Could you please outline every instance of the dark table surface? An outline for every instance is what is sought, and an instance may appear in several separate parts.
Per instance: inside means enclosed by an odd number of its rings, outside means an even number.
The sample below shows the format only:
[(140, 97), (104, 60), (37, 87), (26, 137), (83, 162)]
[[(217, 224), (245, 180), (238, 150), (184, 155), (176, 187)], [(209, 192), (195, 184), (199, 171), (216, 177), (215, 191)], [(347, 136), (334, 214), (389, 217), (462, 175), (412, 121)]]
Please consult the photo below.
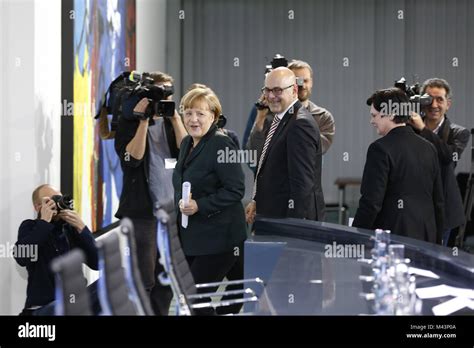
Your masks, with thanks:
[[(265, 315), (369, 315), (374, 314), (372, 301), (366, 300), (361, 294), (371, 292), (371, 284), (360, 280), (360, 275), (372, 275), (370, 264), (359, 261), (359, 257), (369, 258), (373, 242), (370, 237), (374, 232), (339, 225), (288, 219), (283, 220), (263, 219), (256, 223), (257, 233), (246, 242), (245, 255), (245, 278), (260, 276), (266, 283), (265, 294), (260, 299), (258, 313)], [(407, 257), (411, 259), (410, 266), (432, 271), (441, 278), (437, 279), (416, 275), (417, 288), (421, 288), (443, 284), (463, 288), (474, 289), (474, 256), (461, 252), (454, 253), (451, 249), (423, 242), (392, 235), (392, 243), (405, 245)], [(345, 255), (341, 257), (328, 254), (336, 245), (349, 243), (356, 246), (363, 255)], [(433, 315), (432, 307), (454, 297), (447, 296), (439, 298), (423, 300), (422, 315)], [(453, 314), (474, 314), (471, 309), (463, 309)]]

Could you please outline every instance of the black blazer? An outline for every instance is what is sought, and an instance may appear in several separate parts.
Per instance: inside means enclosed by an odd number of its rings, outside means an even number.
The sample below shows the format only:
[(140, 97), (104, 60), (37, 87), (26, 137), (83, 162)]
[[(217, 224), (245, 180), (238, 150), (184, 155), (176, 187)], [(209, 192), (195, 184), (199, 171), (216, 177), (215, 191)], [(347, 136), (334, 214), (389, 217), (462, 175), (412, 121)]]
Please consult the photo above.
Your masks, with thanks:
[(455, 177), (455, 167), (456, 163), (454, 154), (455, 152), (458, 161), (469, 140), (470, 132), (466, 129), (458, 125), (451, 123), (449, 119), (445, 116), (445, 120), (440, 129), (438, 134), (436, 134), (425, 127), (420, 133), (421, 136), (431, 142), (437, 149), (440, 166), (445, 205), (444, 224), (444, 230), (451, 229), (461, 225), (465, 222), (464, 208), (461, 193)]
[[(186, 255), (206, 255), (217, 254), (232, 251), (234, 247), (240, 246), (246, 238), (246, 230), (245, 215), (241, 200), (245, 193), (245, 184), (244, 175), (240, 163), (218, 163), (220, 151), (225, 151), (226, 147), (233, 151), (238, 149), (230, 138), (217, 130), (217, 126), (212, 126), (208, 132), (191, 152), (192, 140), (191, 136), (186, 136), (181, 143), (179, 157), (173, 175), (173, 183), (175, 191), (175, 204), (178, 215), (178, 222), (183, 250)], [(182, 183), (187, 181), (191, 183), (192, 199), (196, 200), (199, 210), (196, 214), (189, 216), (187, 228), (181, 228), (181, 216), (178, 205), (179, 201), (182, 197)]]
[(324, 199), (321, 184), (322, 153), (319, 128), (313, 116), (298, 100), (283, 117), (269, 145), (257, 179), (257, 188), (255, 200), (258, 214), (263, 216), (281, 218), (290, 217), (322, 221), (324, 214)]
[(437, 153), (433, 145), (416, 134), (411, 127), (403, 126), (393, 129), (385, 136), (372, 143), (369, 147), (361, 185), (361, 198), (352, 226), (370, 229), (390, 229), (392, 233), (435, 243), (441, 243), (443, 228), (443, 193)]

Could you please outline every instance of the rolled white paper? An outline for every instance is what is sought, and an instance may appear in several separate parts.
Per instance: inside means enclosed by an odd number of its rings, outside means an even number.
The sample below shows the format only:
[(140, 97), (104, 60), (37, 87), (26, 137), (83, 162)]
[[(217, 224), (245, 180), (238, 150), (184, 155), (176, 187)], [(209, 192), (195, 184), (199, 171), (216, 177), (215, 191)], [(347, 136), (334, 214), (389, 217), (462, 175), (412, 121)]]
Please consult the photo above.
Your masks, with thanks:
[[(183, 203), (185, 207), (189, 204), (190, 195), (191, 191), (191, 183), (189, 182), (184, 182), (182, 185), (182, 197)], [(184, 228), (187, 228), (188, 224), (188, 216), (183, 214), (182, 215), (181, 219), (182, 223), (182, 227)]]

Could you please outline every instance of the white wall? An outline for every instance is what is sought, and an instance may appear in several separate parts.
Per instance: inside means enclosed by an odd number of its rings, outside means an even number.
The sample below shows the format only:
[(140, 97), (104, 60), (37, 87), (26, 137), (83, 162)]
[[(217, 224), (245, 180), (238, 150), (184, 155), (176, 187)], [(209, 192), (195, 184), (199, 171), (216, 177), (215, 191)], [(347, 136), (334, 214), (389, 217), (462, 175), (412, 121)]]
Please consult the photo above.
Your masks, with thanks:
[[(4, 248), (16, 242), (19, 223), (25, 219), (35, 217), (31, 202), (31, 194), (34, 188), (43, 183), (47, 182), (60, 187), (61, 50), (61, 0), (0, 0), (0, 120), (1, 124), (0, 131), (0, 218), (0, 245)], [(137, 0), (137, 70), (143, 71), (166, 70), (166, 0)], [(26, 270), (18, 266), (12, 258), (0, 257), (0, 314), (18, 314), (23, 307), (26, 296)]]
[[(60, 0), (37, 1), (31, 0), (0, 0), (0, 121), (2, 125), (0, 129), (0, 209), (0, 244), (4, 248), (16, 241), (18, 228), (21, 220), (34, 217), (30, 194), (37, 185), (47, 182), (60, 187), (60, 84), (61, 62), (61, 9)], [(23, 307), (26, 296), (26, 271), (17, 265), (13, 258), (0, 257), (0, 314), (18, 314)]]
[(136, 3), (136, 38), (137, 50), (136, 54), (137, 60), (137, 66), (135, 70), (147, 72), (159, 70), (160, 71), (166, 72), (167, 64), (166, 58), (167, 54), (166, 36), (167, 24), (166, 10), (167, 8), (167, 0), (137, 0)]

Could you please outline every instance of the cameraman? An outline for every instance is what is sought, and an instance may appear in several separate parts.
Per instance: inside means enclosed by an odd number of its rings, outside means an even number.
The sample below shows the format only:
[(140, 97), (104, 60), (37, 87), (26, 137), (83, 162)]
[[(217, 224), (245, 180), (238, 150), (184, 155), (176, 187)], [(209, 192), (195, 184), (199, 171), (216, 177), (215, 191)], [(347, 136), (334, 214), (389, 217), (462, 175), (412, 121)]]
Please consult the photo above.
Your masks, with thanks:
[[(15, 255), (15, 260), (19, 265), (27, 268), (28, 276), (27, 297), (24, 309), (20, 315), (54, 315), (55, 286), (54, 276), (50, 268), (50, 264), (53, 259), (68, 252), (76, 247), (84, 250), (87, 265), (94, 270), (98, 270), (98, 257), (94, 239), (91, 233), (75, 210), (63, 209), (59, 210), (58, 205), (52, 197), (61, 194), (57, 189), (45, 183), (34, 190), (32, 196), (34, 208), (38, 215), (36, 220), (28, 219), (22, 222), (19, 228), (18, 239), (14, 246), (29, 251), (28, 255)], [(97, 306), (97, 300), (92, 298), (93, 303)]]
[[(176, 109), (172, 117), (138, 117), (134, 115), (145, 115), (150, 102), (146, 97), (138, 101), (132, 98), (123, 103), (123, 116), (120, 117), (115, 137), (115, 148), (120, 160), (123, 173), (123, 188), (120, 199), (119, 208), (116, 214), (117, 218), (128, 217), (132, 219), (135, 229), (138, 263), (145, 289), (150, 295), (152, 307), (157, 315), (167, 315), (172, 297), (170, 286), (162, 286), (157, 280), (157, 276), (164, 270), (159, 261), (156, 240), (156, 220), (153, 213), (153, 208), (155, 203), (169, 200), (174, 194), (172, 183), (173, 168), (171, 164), (177, 157), (181, 141), (187, 133)], [(172, 76), (159, 72), (155, 72), (148, 75), (153, 79), (155, 86), (171, 86), (173, 82)]]
[(462, 198), (456, 179), (454, 170), (459, 159), (469, 140), (470, 134), (468, 130), (463, 127), (453, 123), (447, 118), (446, 114), (452, 104), (451, 95), (451, 88), (446, 80), (438, 78), (432, 78), (425, 81), (422, 88), (421, 94), (428, 94), (432, 99), (432, 103), (423, 109), (425, 117), (421, 118), (419, 114), (413, 112), (410, 123), (421, 136), (432, 143), (436, 147), (439, 159), (445, 204), (443, 234), (443, 245), (447, 246), (453, 229), (463, 224), (465, 219)]

